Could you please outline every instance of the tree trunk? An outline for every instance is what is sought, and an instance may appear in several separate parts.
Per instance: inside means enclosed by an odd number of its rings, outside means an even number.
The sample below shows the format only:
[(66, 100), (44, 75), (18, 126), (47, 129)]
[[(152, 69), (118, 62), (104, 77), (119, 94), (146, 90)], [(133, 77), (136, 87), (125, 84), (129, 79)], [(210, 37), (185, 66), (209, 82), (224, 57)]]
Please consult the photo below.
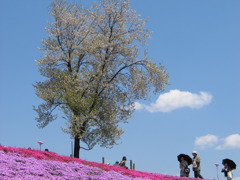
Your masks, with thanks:
[(79, 158), (80, 156), (80, 138), (77, 136), (75, 136), (74, 139), (74, 156), (75, 158)]

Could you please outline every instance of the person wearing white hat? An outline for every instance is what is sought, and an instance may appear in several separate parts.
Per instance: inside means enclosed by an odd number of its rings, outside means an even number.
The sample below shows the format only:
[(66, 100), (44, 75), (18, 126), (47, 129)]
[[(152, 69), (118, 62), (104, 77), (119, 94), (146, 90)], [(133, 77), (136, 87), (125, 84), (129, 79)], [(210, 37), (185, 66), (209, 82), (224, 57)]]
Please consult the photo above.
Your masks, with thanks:
[(192, 162), (193, 167), (194, 175), (195, 178), (199, 178), (203, 179), (203, 178), (200, 173), (201, 169), (201, 165), (200, 164), (201, 160), (199, 156), (198, 155), (197, 151), (193, 151), (192, 153), (193, 157), (193, 162), (192, 160), (193, 164)]

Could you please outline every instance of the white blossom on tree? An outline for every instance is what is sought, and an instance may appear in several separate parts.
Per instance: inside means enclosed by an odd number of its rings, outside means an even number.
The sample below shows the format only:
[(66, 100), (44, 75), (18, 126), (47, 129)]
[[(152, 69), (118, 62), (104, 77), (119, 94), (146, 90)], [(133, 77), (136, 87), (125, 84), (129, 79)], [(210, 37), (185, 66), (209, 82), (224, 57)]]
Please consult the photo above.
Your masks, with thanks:
[[(37, 61), (39, 71), (46, 79), (40, 82), (36, 82), (34, 85), (37, 96), (45, 102), (34, 108), (38, 115), (37, 120), (39, 128), (43, 128), (50, 122), (56, 119), (57, 115), (53, 112), (58, 109), (64, 112), (67, 121), (67, 125), (63, 130), (71, 135), (75, 140), (74, 156), (79, 158), (79, 150), (82, 148), (90, 150), (97, 144), (103, 147), (111, 147), (117, 143), (123, 131), (118, 125), (122, 122), (127, 122), (134, 110), (134, 101), (147, 98), (150, 92), (156, 93), (162, 91), (167, 83), (168, 76), (163, 65), (154, 63), (149, 59), (146, 47), (147, 40), (150, 36), (149, 30), (145, 28), (146, 22), (130, 6), (129, 0), (100, 0), (87, 9), (78, 4), (71, 4), (64, 0), (54, 0), (51, 6), (51, 14), (53, 18), (53, 22), (49, 24), (47, 30), (49, 37), (43, 40), (41, 49), (43, 54), (41, 59)], [(85, 143), (87, 147), (80, 147), (80, 141)]]

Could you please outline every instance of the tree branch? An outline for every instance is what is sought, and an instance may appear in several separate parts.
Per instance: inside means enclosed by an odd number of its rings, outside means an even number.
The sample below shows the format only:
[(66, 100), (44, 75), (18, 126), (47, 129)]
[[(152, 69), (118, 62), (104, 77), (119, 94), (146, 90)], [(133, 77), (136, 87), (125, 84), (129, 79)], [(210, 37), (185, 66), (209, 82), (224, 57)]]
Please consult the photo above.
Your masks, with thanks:
[(93, 149), (91, 148), (85, 148), (80, 146), (81, 149), (87, 150), (88, 151)]
[[(128, 65), (126, 65), (120, 68), (113, 76), (108, 82), (109, 85), (118, 75), (119, 74), (125, 69), (134, 65), (145, 65), (143, 60), (138, 60), (140, 61), (137, 61)], [(100, 96), (103, 91), (104, 91), (106, 87), (102, 87), (104, 88), (99, 92), (98, 96)]]

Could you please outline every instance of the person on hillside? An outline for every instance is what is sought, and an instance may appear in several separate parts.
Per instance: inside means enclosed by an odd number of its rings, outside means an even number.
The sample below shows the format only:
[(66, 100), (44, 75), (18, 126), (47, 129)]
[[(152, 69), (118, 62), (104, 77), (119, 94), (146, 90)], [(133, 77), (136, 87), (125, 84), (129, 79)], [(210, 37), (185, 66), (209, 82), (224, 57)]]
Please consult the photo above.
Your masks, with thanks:
[(200, 173), (201, 169), (201, 164), (200, 166), (201, 160), (199, 156), (198, 157), (197, 151), (193, 151), (192, 153), (193, 157), (193, 162), (192, 160), (193, 164), (192, 162), (193, 167), (194, 175), (195, 178), (199, 178), (203, 179), (203, 178)]
[(119, 166), (127, 169), (129, 168), (126, 166), (126, 163), (127, 159), (125, 155), (122, 159), (122, 160), (119, 164)]
[(188, 169), (188, 164), (186, 160), (185, 161), (184, 157), (181, 157), (180, 162), (180, 177), (189, 177), (189, 172), (188, 172), (184, 169)]
[(224, 167), (222, 170), (223, 174), (224, 172), (225, 177), (227, 177), (227, 180), (232, 180), (233, 174), (232, 175), (232, 170), (228, 165), (228, 163), (226, 163), (225, 162)]
[(114, 165), (112, 166), (119, 166), (119, 161), (116, 161)]

